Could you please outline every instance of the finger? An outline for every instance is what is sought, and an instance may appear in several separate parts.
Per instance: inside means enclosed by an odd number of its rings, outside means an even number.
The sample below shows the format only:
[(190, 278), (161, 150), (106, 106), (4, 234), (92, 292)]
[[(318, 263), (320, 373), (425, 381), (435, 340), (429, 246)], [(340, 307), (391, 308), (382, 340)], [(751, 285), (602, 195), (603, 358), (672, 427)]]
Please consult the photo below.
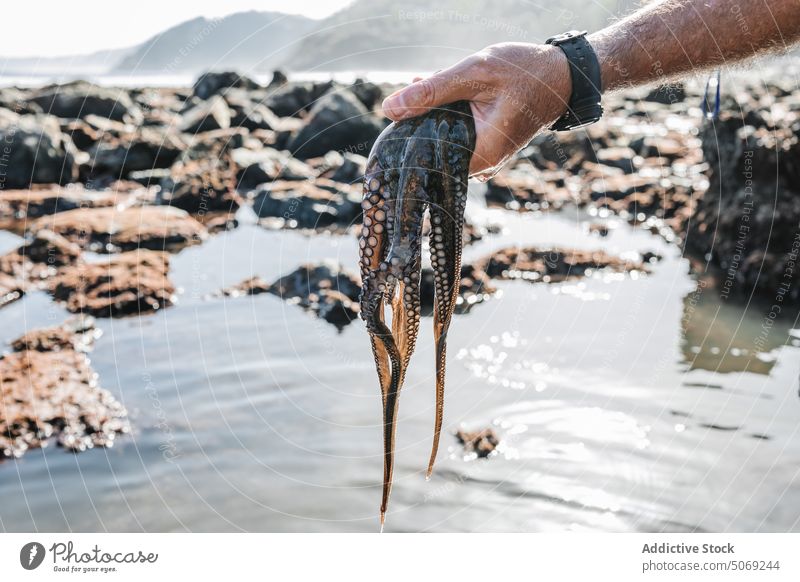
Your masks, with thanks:
[(469, 68), (460, 63), (455, 66), (426, 78), (416, 81), (410, 85), (393, 93), (383, 101), (382, 108), (385, 115), (395, 121), (423, 114), (432, 108), (463, 99), (470, 99), (479, 93), (483, 84)]

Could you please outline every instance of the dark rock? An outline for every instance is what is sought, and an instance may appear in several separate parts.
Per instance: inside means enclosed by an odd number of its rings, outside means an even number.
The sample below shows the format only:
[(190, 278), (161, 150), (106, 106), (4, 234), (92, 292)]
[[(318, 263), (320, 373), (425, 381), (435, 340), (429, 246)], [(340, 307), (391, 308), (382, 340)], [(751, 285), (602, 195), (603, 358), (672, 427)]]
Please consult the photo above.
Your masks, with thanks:
[[(490, 277), (479, 267), (467, 264), (462, 266), (459, 290), (459, 296), (456, 303), (455, 314), (461, 314), (468, 313), (474, 306), (485, 301), (496, 292), (496, 288), (492, 286)], [(429, 268), (423, 268), (420, 282), (421, 310), (424, 315), (432, 315), (434, 306), (434, 271)]]
[(50, 230), (83, 248), (99, 252), (112, 252), (120, 250), (148, 249), (155, 250), (169, 249), (173, 250), (201, 242), (207, 237), (207, 231), (202, 225), (182, 210), (161, 206), (146, 206), (119, 210), (115, 208), (78, 209), (64, 212), (38, 219), (29, 225), (29, 231), (36, 236), (43, 230)]
[(142, 128), (134, 133), (120, 138), (100, 141), (91, 148), (89, 166), (93, 175), (102, 174), (108, 174), (118, 178), (127, 177), (130, 172), (169, 168), (186, 148), (186, 144), (177, 134), (152, 128)]
[(314, 178), (314, 174), (311, 168), (303, 162), (294, 158), (285, 151), (279, 151), (272, 148), (265, 148), (258, 150), (250, 150), (242, 148), (234, 150), (231, 154), (232, 160), (239, 169), (237, 175), (237, 188), (244, 190), (250, 190), (262, 184), (278, 180), (306, 180)]
[(107, 262), (83, 264), (63, 269), (53, 281), (51, 292), (56, 300), (63, 301), (70, 312), (88, 314), (98, 317), (118, 317), (153, 312), (173, 304), (175, 289), (168, 277), (169, 263), (169, 254), (142, 249), (113, 256)]
[(588, 272), (604, 269), (618, 272), (647, 271), (641, 262), (626, 261), (608, 254), (601, 250), (587, 250), (556, 248), (546, 249), (529, 248), (508, 248), (497, 251), (482, 261), (477, 263), (490, 278), (513, 279), (522, 279), (534, 282), (554, 283), (586, 276)]
[(137, 122), (141, 120), (141, 112), (134, 104), (125, 90), (100, 87), (83, 81), (76, 82), (46, 87), (34, 93), (29, 100), (41, 107), (44, 112), (58, 117), (68, 119), (83, 118), (89, 115), (95, 115), (113, 120)]
[(51, 116), (18, 116), (10, 112), (6, 112), (0, 116), (0, 141), (3, 145), (2, 152), (4, 175), (0, 176), (0, 189), (26, 188), (33, 184), (50, 183), (65, 184), (75, 181), (78, 176), (78, 157), (80, 153), (68, 137), (63, 134), (57, 119)]
[(365, 107), (350, 91), (344, 89), (337, 91), (331, 91), (319, 100), (310, 111), (305, 124), (289, 143), (288, 149), (298, 158), (305, 159), (321, 156), (332, 150), (365, 154), (369, 152), (375, 140), (383, 129), (382, 123), (372, 114)]
[(251, 296), (269, 292), (271, 286), (258, 276), (253, 276), (235, 285), (226, 288), (220, 291), (217, 295), (228, 297)]
[(220, 159), (211, 157), (204, 160), (183, 162), (173, 166), (170, 176), (162, 181), (159, 199), (161, 203), (197, 214), (218, 211), (231, 212), (240, 206), (240, 198), (236, 192), (236, 180), (229, 154)]
[(291, 302), (296, 303), (328, 322), (341, 329), (359, 316), (359, 307), (358, 300), (362, 283), (356, 276), (342, 270), (340, 266), (330, 263), (319, 265), (303, 265), (290, 274), (280, 278), (269, 287), (269, 292)]
[(455, 435), (460, 444), (463, 445), (465, 453), (474, 453), (480, 458), (486, 458), (494, 451), (500, 443), (500, 439), (492, 428), (488, 428), (482, 430), (473, 432), (462, 430), (457, 431)]
[(64, 237), (49, 230), (43, 229), (35, 232), (33, 239), (18, 250), (20, 255), (35, 263), (40, 263), (55, 267), (59, 267), (72, 264), (78, 261), (81, 256), (81, 248)]
[(231, 113), (224, 98), (218, 95), (214, 95), (207, 100), (199, 103), (183, 113), (179, 128), (181, 132), (192, 134), (224, 129), (231, 127)]
[(273, 71), (273, 76), (268, 86), (271, 88), (280, 87), (286, 85), (288, 82), (288, 78), (286, 74), (279, 70)]
[(256, 191), (253, 203), (253, 209), (260, 218), (270, 217), (283, 219), (286, 226), (302, 228), (322, 228), (333, 226), (348, 227), (360, 219), (361, 213), (360, 200), (361, 196), (358, 188), (322, 179), (311, 181), (289, 181), (279, 180), (263, 186)]
[(383, 98), (383, 92), (381, 88), (374, 83), (358, 78), (349, 88), (350, 90), (368, 110), (373, 110), (377, 104), (381, 102)]
[(255, 81), (243, 75), (233, 72), (209, 72), (200, 76), (195, 83), (193, 87), (193, 95), (204, 100), (219, 94), (222, 90), (230, 88), (240, 88), (248, 90), (260, 89), (260, 87)]
[(27, 450), (44, 446), (52, 439), (69, 451), (78, 452), (97, 446), (111, 447), (117, 435), (129, 432), (126, 410), (110, 393), (97, 385), (96, 376), (84, 351), (88, 348), (95, 333), (91, 319), (80, 318), (77, 323), (69, 322), (60, 327), (33, 331), (13, 343), (14, 353), (4, 355), (0, 360), (0, 399), (4, 404), (0, 409), (0, 457), (21, 457)]
[(334, 85), (332, 81), (320, 83), (305, 82), (301, 83), (292, 83), (282, 86), (270, 94), (265, 103), (270, 110), (280, 117), (303, 117), (322, 95), (329, 91)]
[(800, 300), (800, 290), (797, 263), (800, 252), (800, 165), (800, 130), (795, 117), (790, 116), (773, 127), (743, 125), (739, 114), (724, 114), (715, 124), (708, 124), (703, 133), (703, 151), (710, 168), (710, 187), (698, 203), (695, 213), (688, 222), (687, 247), (690, 253), (700, 258), (710, 255), (712, 265), (721, 271), (721, 293), (726, 296), (748, 298), (754, 293), (782, 303)]

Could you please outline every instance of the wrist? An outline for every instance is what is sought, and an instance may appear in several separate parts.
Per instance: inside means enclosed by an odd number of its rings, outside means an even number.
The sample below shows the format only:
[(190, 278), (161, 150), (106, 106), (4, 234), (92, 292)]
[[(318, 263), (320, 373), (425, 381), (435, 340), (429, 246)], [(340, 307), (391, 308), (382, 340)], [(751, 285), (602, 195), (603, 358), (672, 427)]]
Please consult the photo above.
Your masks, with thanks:
[(544, 120), (549, 123), (560, 117), (567, 111), (572, 91), (572, 77), (569, 62), (565, 54), (560, 48), (550, 45), (541, 45), (539, 48), (544, 51), (546, 62), (546, 70), (550, 71), (552, 77), (546, 82), (555, 95), (554, 104), (554, 111), (551, 119)]

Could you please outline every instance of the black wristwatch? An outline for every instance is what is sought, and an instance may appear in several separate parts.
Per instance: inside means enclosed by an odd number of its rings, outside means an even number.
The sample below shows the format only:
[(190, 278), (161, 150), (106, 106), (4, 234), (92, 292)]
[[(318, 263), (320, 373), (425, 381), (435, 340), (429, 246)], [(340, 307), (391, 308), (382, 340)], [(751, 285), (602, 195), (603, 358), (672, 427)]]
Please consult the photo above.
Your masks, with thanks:
[(559, 47), (565, 54), (569, 62), (572, 82), (572, 92), (566, 113), (550, 127), (555, 131), (567, 131), (588, 125), (597, 121), (602, 117), (603, 111), (601, 103), (601, 90), (602, 86), (600, 65), (596, 53), (586, 38), (587, 32), (571, 31), (549, 38), (546, 43)]

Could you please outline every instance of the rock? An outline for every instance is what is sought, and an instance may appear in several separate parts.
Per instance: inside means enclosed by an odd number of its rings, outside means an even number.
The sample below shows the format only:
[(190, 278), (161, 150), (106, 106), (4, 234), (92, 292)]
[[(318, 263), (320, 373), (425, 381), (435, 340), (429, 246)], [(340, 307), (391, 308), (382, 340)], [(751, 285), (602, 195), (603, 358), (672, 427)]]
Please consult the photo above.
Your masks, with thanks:
[(485, 196), (488, 205), (497, 205), (512, 209), (527, 210), (550, 209), (557, 210), (572, 201), (569, 191), (565, 188), (563, 178), (559, 177), (561, 171), (541, 171), (526, 163), (517, 164), (500, 172), (488, 181)]
[(70, 137), (74, 145), (81, 151), (87, 151), (102, 138), (102, 133), (91, 126), (83, 120), (70, 120), (61, 125), (61, 129), (64, 134)]
[(63, 134), (57, 119), (51, 116), (19, 116), (7, 111), (7, 115), (0, 117), (0, 142), (3, 146), (0, 152), (3, 165), (3, 172), (0, 176), (0, 190), (7, 189), (27, 188), (32, 184), (52, 183), (65, 184), (76, 181), (78, 174), (78, 164), (82, 155), (68, 137)]
[(241, 190), (250, 190), (262, 184), (278, 180), (307, 180), (314, 178), (314, 173), (308, 165), (301, 161), (294, 158), (286, 151), (279, 151), (272, 148), (265, 148), (258, 150), (251, 150), (243, 148), (238, 148), (231, 153), (232, 160), (239, 169), (237, 175), (237, 187)]
[(0, 309), (20, 299), (25, 293), (24, 288), (17, 277), (1, 272), (0, 273)]
[(321, 156), (333, 150), (367, 154), (383, 128), (382, 123), (372, 114), (365, 107), (349, 90), (344, 89), (328, 93), (318, 101), (310, 111), (305, 124), (289, 143), (288, 149), (298, 158), (305, 159)]
[(97, 375), (92, 369), (85, 353), (96, 333), (91, 318), (79, 318), (58, 327), (32, 331), (14, 342), (12, 346), (15, 351), (0, 358), (0, 433), (0, 457), (20, 457), (29, 449), (46, 446), (47, 442), (54, 439), (61, 447), (74, 452), (84, 451), (95, 446), (112, 447), (117, 435), (127, 433), (130, 429), (125, 408), (107, 391), (97, 385)]
[(54, 280), (51, 291), (56, 300), (63, 301), (70, 312), (92, 315), (98, 317), (118, 317), (153, 312), (173, 304), (175, 289), (168, 277), (169, 259), (166, 253), (144, 250), (137, 250), (113, 256), (106, 262), (84, 264), (63, 270)]
[(207, 230), (183, 210), (161, 206), (149, 206), (147, 207), (136, 207), (120, 210), (113, 208), (77, 209), (37, 219), (29, 227), (29, 231), (37, 236), (43, 230), (49, 230), (64, 237), (82, 248), (104, 253), (140, 249), (162, 250), (163, 249), (174, 250), (202, 242), (207, 236)]
[(320, 158), (315, 158), (307, 160), (307, 164), (313, 167), (317, 172), (318, 177), (328, 178), (334, 181), (349, 184), (354, 184), (364, 179), (367, 159), (361, 155), (348, 152), (341, 153), (337, 151), (332, 151)]
[(358, 78), (349, 88), (350, 90), (368, 110), (371, 110), (383, 100), (383, 92), (381, 88), (374, 83)]
[(85, 352), (89, 352), (95, 341), (100, 335), (100, 331), (95, 328), (95, 319), (90, 316), (77, 316), (68, 320), (59, 326), (36, 329), (25, 334), (11, 343), (12, 349), (16, 352), (28, 350), (42, 352), (50, 352), (71, 350)]
[[(720, 293), (726, 297), (749, 299), (753, 294), (765, 296), (770, 302), (790, 303), (800, 299), (800, 290), (797, 263), (800, 252), (800, 168), (797, 163), (800, 152), (800, 128), (794, 115), (776, 121), (778, 125), (757, 127), (743, 124), (739, 114), (722, 114), (715, 124), (709, 124), (702, 134), (704, 156), (710, 167), (710, 185), (706, 195), (701, 198), (693, 215), (688, 221), (686, 245), (690, 254), (701, 259), (709, 255), (712, 266), (720, 271)], [(781, 105), (768, 105), (771, 110)]]
[(460, 444), (464, 446), (464, 451), (469, 454), (476, 454), (478, 458), (485, 458), (495, 451), (495, 450), (500, 443), (500, 439), (492, 428), (489, 428), (478, 431), (471, 432), (459, 429), (455, 435)]
[(326, 93), (334, 86), (332, 81), (320, 83), (307, 82), (286, 84), (277, 89), (270, 94), (265, 103), (270, 110), (280, 117), (303, 117), (322, 95)]
[(230, 88), (240, 88), (248, 90), (260, 89), (260, 87), (255, 81), (243, 75), (233, 72), (210, 72), (203, 74), (198, 78), (193, 87), (193, 95), (204, 100), (219, 94), (222, 90)]
[(90, 156), (89, 165), (92, 176), (108, 174), (116, 178), (123, 178), (128, 176), (130, 172), (169, 168), (173, 164), (186, 148), (186, 143), (176, 133), (150, 128), (141, 128), (134, 133), (118, 138), (105, 139), (95, 144), (89, 151)]
[(609, 235), (610, 231), (609, 226), (603, 223), (592, 223), (588, 226), (588, 230), (590, 234), (596, 234), (601, 237), (605, 237)]
[(46, 87), (34, 93), (29, 100), (41, 107), (44, 112), (65, 119), (84, 118), (88, 115), (94, 115), (118, 121), (129, 121), (135, 123), (141, 120), (141, 112), (134, 104), (125, 90), (100, 87), (83, 81), (76, 82)]
[[(456, 303), (455, 314), (461, 314), (468, 313), (474, 306), (485, 301), (496, 292), (496, 288), (492, 286), (491, 281), (487, 274), (479, 266), (462, 264), (459, 296)], [(429, 268), (423, 268), (420, 282), (421, 310), (424, 315), (432, 315), (434, 307), (434, 271)]]
[(627, 174), (631, 174), (637, 170), (637, 159), (636, 154), (631, 148), (619, 146), (601, 149), (596, 154), (597, 161), (602, 164), (620, 169)]
[(280, 87), (286, 85), (288, 82), (288, 78), (286, 74), (279, 70), (273, 71), (273, 76), (268, 86), (271, 88)]
[(534, 282), (554, 283), (586, 276), (593, 271), (605, 269), (617, 272), (646, 271), (645, 266), (640, 262), (626, 261), (608, 254), (601, 250), (585, 250), (561, 248), (543, 249), (529, 247), (527, 248), (508, 248), (499, 250), (483, 260), (477, 263), (490, 278), (511, 279), (522, 279)]
[(220, 158), (212, 157), (197, 161), (192, 160), (184, 161), (172, 167), (170, 176), (162, 181), (159, 196), (160, 203), (196, 214), (219, 211), (230, 212), (235, 211), (240, 205), (240, 198), (236, 192), (236, 178), (234, 172), (234, 165), (227, 154)]
[(258, 295), (264, 293), (269, 292), (271, 286), (258, 276), (253, 276), (235, 285), (226, 288), (217, 293), (218, 296), (233, 297)]
[(357, 277), (343, 270), (339, 265), (325, 263), (320, 265), (303, 265), (293, 272), (275, 281), (269, 288), (269, 292), (291, 302), (296, 303), (305, 309), (311, 311), (321, 318), (341, 329), (358, 317), (359, 309), (358, 300), (362, 283)]
[(9, 228), (43, 216), (80, 208), (92, 208), (112, 206), (119, 204), (124, 205), (124, 202), (118, 194), (110, 190), (96, 191), (85, 190), (81, 187), (52, 187), (33, 190), (16, 190), (0, 191), (0, 227)]
[(278, 180), (256, 190), (253, 203), (253, 209), (260, 218), (274, 217), (282, 219), (286, 226), (301, 228), (323, 228), (331, 226), (349, 227), (361, 218), (360, 189), (323, 179), (312, 181), (292, 181)]
[(18, 252), (21, 256), (35, 263), (40, 263), (55, 267), (60, 267), (77, 262), (81, 256), (81, 250), (79, 246), (71, 242), (64, 237), (49, 230), (43, 229), (35, 232), (33, 240), (19, 248)]
[(231, 127), (231, 114), (226, 102), (220, 95), (214, 95), (207, 100), (200, 103), (183, 113), (179, 128), (181, 132), (192, 134), (224, 129)]

